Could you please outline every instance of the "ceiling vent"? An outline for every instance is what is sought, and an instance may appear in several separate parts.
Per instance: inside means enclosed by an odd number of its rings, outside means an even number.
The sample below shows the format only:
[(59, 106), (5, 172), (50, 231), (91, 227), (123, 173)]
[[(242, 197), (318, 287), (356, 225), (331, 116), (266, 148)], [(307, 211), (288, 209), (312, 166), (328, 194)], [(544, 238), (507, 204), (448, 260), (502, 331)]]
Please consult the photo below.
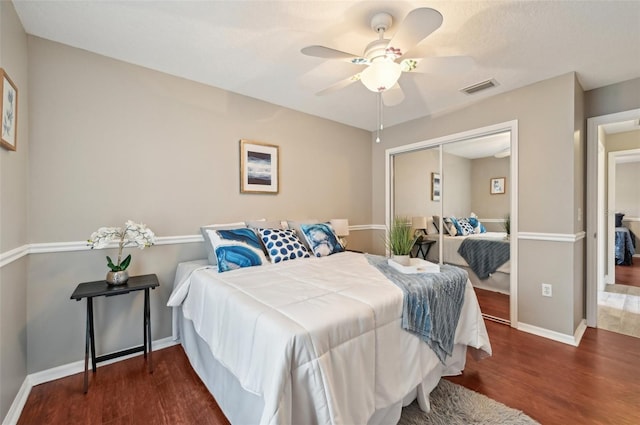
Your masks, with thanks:
[(460, 91), (469, 95), (476, 93), (480, 91), (494, 87), (498, 85), (498, 83), (493, 79), (491, 79), (460, 89)]

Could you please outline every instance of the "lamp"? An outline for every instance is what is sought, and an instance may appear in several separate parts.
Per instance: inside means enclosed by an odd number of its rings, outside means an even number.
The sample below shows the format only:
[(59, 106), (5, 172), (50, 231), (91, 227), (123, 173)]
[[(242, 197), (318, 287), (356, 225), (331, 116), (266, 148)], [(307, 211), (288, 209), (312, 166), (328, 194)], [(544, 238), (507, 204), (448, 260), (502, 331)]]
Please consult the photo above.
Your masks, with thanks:
[(340, 242), (345, 249), (347, 245), (346, 235), (347, 237), (349, 234), (349, 224), (348, 219), (330, 219), (330, 223)]
[(402, 72), (401, 66), (398, 63), (381, 58), (374, 62), (361, 73), (361, 81), (369, 90), (378, 93), (389, 89), (395, 85), (400, 77)]
[(414, 235), (418, 237), (418, 231), (422, 231), (422, 234), (425, 235), (427, 234), (426, 230), (427, 226), (427, 217), (421, 216), (415, 216), (413, 217), (412, 218), (412, 227), (414, 230)]

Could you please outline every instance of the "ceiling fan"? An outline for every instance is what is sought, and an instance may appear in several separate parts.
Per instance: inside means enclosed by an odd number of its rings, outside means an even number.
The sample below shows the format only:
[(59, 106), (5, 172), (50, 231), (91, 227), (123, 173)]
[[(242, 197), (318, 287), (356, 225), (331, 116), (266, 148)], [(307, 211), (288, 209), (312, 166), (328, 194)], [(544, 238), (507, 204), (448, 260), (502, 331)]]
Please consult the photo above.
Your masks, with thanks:
[[(356, 65), (367, 66), (362, 71), (336, 83), (316, 94), (324, 95), (341, 89), (357, 81), (361, 81), (371, 91), (381, 93), (384, 104), (388, 106), (396, 105), (404, 101), (404, 94), (397, 81), (404, 72), (410, 72), (416, 70), (421, 59), (405, 58), (405, 54), (413, 49), (416, 45), (441, 26), (443, 18), (439, 12), (433, 9), (425, 7), (415, 9), (409, 12), (391, 39), (385, 38), (385, 32), (391, 27), (393, 20), (392, 16), (385, 12), (376, 13), (371, 20), (371, 27), (378, 35), (378, 39), (368, 44), (365, 48), (362, 57), (324, 46), (315, 45), (304, 47), (301, 51), (304, 55), (323, 58), (345, 60)], [(468, 57), (448, 57), (458, 64), (452, 64), (454, 68), (467, 67), (472, 59)]]

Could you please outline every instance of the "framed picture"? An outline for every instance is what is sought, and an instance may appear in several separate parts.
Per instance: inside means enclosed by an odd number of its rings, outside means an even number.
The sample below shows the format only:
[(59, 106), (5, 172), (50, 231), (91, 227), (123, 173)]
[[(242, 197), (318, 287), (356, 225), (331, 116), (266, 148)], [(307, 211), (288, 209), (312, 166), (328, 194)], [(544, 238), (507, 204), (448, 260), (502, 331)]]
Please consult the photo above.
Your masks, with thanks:
[(15, 151), (17, 143), (17, 133), (18, 93), (17, 88), (4, 69), (0, 68), (0, 83), (2, 95), (1, 101), (2, 127), (0, 143), (3, 147), (9, 150)]
[(434, 201), (440, 201), (441, 185), (441, 178), (439, 173), (433, 173), (432, 171), (431, 176), (431, 200)]
[(504, 194), (505, 192), (505, 184), (506, 178), (504, 177), (499, 177), (495, 178), (491, 178), (490, 181), (490, 193), (493, 194)]
[(246, 140), (240, 140), (240, 163), (241, 193), (256, 193), (277, 194), (279, 191), (279, 146)]

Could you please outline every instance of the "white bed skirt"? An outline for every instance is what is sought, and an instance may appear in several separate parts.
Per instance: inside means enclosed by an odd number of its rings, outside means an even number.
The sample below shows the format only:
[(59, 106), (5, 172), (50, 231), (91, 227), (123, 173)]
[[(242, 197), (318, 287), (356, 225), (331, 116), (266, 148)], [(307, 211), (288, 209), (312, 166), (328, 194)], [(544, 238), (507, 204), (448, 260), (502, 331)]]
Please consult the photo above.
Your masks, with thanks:
[[(256, 424), (260, 422), (264, 404), (262, 398), (257, 395), (243, 389), (236, 378), (214, 358), (206, 342), (198, 336), (191, 321), (181, 314), (181, 307), (174, 307), (174, 326), (178, 326), (173, 335), (179, 339), (193, 368), (213, 396), (227, 418), (234, 425)], [(437, 385), (441, 377), (459, 375), (465, 367), (467, 345), (455, 344), (452, 357), (447, 360), (447, 365), (441, 365), (430, 372), (421, 383), (402, 399), (388, 407), (377, 410), (369, 420), (368, 425), (396, 424), (400, 418), (402, 407), (407, 405), (417, 398), (422, 411), (430, 411), (428, 395)], [(313, 412), (309, 412), (309, 424), (315, 423)]]

